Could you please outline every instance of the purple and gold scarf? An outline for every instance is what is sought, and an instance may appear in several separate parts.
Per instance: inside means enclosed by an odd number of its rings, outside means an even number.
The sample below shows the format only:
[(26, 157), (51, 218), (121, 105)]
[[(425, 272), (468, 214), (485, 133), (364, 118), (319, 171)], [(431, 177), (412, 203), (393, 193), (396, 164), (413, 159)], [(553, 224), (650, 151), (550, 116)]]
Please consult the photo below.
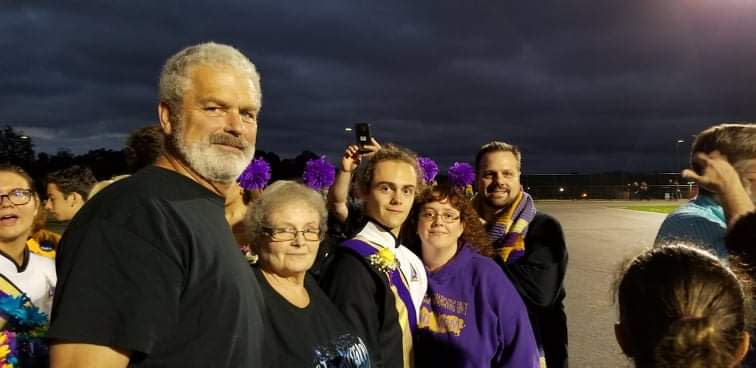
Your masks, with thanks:
[[(535, 216), (536, 210), (531, 196), (521, 190), (517, 197), (509, 208), (500, 210), (496, 215), (495, 221), (486, 225), (487, 232), (498, 257), (505, 263), (512, 263), (524, 255), (525, 251), (525, 243), (524, 239), (528, 229), (529, 224)], [(473, 200), (475, 208), (481, 208), (482, 204), (480, 199), (477, 195)]]

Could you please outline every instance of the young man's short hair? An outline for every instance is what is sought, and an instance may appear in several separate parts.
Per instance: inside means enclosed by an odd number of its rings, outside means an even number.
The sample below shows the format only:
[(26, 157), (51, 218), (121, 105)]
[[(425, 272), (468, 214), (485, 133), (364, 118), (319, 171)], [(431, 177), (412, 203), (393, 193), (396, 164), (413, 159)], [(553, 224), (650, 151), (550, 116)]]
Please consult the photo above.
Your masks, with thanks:
[(73, 193), (79, 193), (83, 199), (86, 200), (91, 189), (97, 181), (93, 173), (89, 168), (84, 166), (75, 165), (65, 169), (59, 170), (47, 175), (47, 184), (55, 184), (60, 192), (67, 196)]
[(355, 184), (364, 192), (370, 191), (376, 165), (381, 162), (386, 161), (395, 161), (407, 163), (414, 169), (417, 178), (416, 193), (420, 192), (424, 184), (422, 172), (417, 162), (417, 155), (413, 152), (407, 149), (391, 144), (386, 144), (369, 159), (362, 164), (358, 169), (355, 176)]

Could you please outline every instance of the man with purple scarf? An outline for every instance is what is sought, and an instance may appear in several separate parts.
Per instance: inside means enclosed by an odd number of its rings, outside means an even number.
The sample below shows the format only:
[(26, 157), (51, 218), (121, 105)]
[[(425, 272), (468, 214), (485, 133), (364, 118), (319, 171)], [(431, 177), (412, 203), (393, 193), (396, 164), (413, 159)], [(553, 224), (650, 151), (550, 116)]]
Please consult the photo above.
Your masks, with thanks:
[(494, 141), (481, 147), (476, 156), (475, 162), (477, 195), (473, 198), (473, 204), (484, 223), (496, 251), (495, 260), (503, 269), (516, 287), (527, 307), (539, 348), (544, 351), (547, 368), (560, 368), (568, 366), (567, 349), (567, 326), (563, 303), (565, 292), (563, 283), (567, 265), (568, 254), (561, 226), (557, 220), (547, 214), (537, 212), (531, 196), (523, 191), (520, 184), (521, 164), (521, 153), (517, 147), (503, 142)]

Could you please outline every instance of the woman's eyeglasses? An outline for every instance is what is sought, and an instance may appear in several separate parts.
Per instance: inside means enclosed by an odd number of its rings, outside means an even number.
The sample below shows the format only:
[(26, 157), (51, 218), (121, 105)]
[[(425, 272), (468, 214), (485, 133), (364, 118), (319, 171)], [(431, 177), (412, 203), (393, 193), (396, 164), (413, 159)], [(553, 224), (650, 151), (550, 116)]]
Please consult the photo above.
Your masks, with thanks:
[(450, 212), (437, 213), (429, 210), (421, 212), (419, 216), (421, 220), (431, 222), (438, 218), (445, 223), (452, 223), (460, 219), (460, 215), (456, 213)]
[(14, 205), (23, 205), (31, 201), (32, 195), (32, 191), (28, 189), (23, 189), (17, 188), (11, 190), (6, 193), (0, 193), (0, 202), (2, 204), (3, 198), (7, 198)]
[(304, 230), (286, 229), (263, 228), (262, 233), (270, 237), (274, 241), (291, 241), (295, 239), (300, 232), (306, 241), (317, 241), (321, 240), (321, 235), (322, 233), (320, 229), (308, 229)]

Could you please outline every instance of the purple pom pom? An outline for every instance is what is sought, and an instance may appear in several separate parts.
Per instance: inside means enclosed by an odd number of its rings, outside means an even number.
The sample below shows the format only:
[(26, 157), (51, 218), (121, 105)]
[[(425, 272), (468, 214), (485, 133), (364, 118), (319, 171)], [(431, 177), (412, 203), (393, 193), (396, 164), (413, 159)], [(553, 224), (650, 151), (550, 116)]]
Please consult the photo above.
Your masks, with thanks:
[(473, 167), (469, 164), (465, 162), (454, 162), (454, 164), (449, 168), (448, 172), (448, 176), (450, 181), (454, 186), (459, 187), (465, 187), (470, 184), (472, 184), (475, 178), (475, 173)]
[(242, 173), (237, 180), (241, 187), (247, 190), (254, 190), (263, 189), (271, 178), (271, 167), (264, 159), (260, 158), (252, 161)]
[(439, 169), (437, 164), (431, 159), (426, 157), (418, 157), (417, 160), (419, 166), (423, 172), (423, 176), (425, 183), (431, 183), (434, 179), (438, 173)]
[(329, 187), (335, 182), (335, 168), (331, 163), (326, 160), (325, 156), (323, 156), (319, 159), (313, 159), (308, 161), (305, 168), (302, 179), (307, 186), (315, 190), (321, 190)]

